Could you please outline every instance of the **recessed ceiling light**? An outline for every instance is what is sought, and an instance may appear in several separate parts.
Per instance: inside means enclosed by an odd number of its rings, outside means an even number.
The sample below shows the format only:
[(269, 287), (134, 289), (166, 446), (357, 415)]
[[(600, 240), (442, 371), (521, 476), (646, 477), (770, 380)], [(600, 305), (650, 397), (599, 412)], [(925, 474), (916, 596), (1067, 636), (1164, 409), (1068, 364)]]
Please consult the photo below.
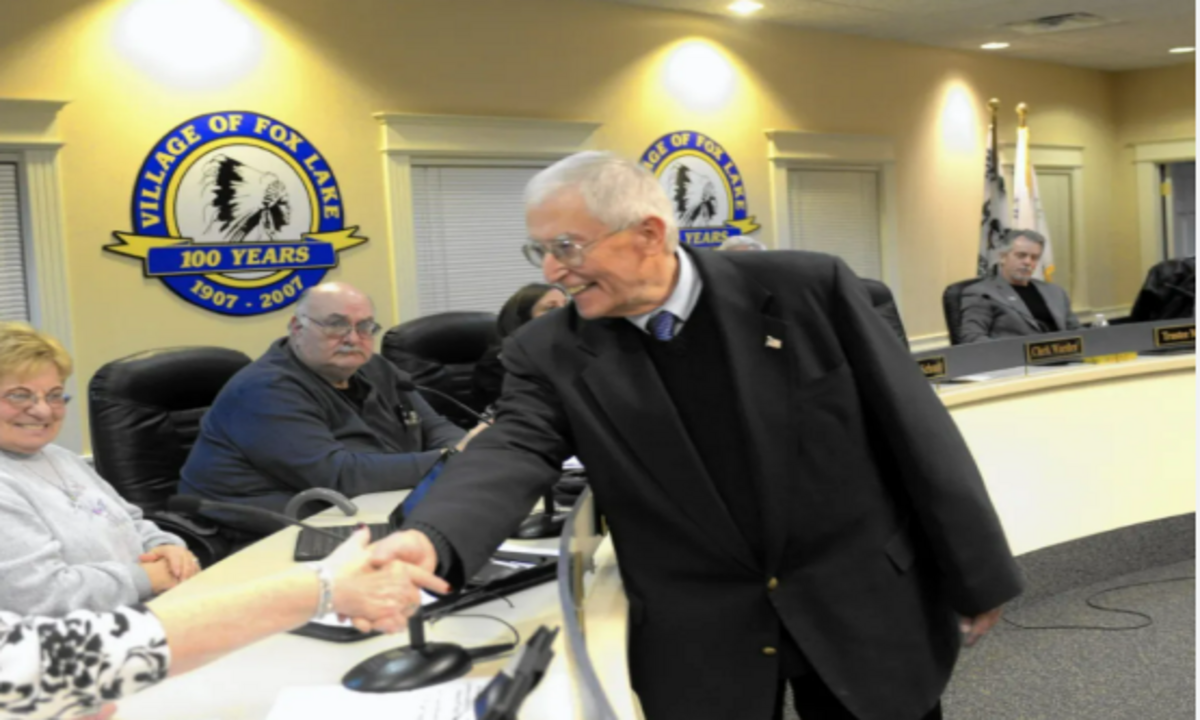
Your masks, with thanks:
[(763, 8), (761, 3), (750, 0), (738, 0), (727, 7), (729, 10), (740, 15), (749, 15)]
[(990, 42), (985, 44), (981, 45), (981, 49), (990, 50), (997, 50), (1004, 49), (1010, 47), (1010, 44), (1005, 42)]
[(1191, 53), (1195, 51), (1195, 47), (1177, 47), (1172, 49), (1168, 52), (1175, 54)]
[(737, 89), (737, 72), (729, 61), (714, 45), (698, 40), (691, 40), (673, 49), (667, 58), (664, 69), (664, 81), (666, 89), (687, 108), (695, 112), (712, 113), (725, 108)]
[(138, 68), (172, 88), (207, 89), (222, 88), (244, 77), (257, 67), (262, 57), (264, 43), (262, 30), (236, 7), (245, 3), (222, 0), (133, 0), (125, 5), (114, 24), (113, 41), (117, 49)]

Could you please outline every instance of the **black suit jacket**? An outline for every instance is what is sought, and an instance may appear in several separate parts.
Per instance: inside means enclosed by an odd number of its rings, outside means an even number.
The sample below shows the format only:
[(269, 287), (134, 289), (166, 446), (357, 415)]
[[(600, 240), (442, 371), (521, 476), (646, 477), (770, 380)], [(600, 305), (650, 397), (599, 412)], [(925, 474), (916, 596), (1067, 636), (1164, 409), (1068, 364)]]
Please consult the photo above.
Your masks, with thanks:
[(452, 545), (469, 577), (558, 476), (561, 461), (575, 452), (585, 464), (600, 508), (607, 515), (631, 607), (630, 666), (633, 683), (650, 720), (769, 718), (777, 688), (779, 655), (764, 653), (790, 631), (822, 678), (850, 710), (863, 720), (917, 718), (934, 705), (948, 679), (960, 645), (956, 614), (972, 616), (1017, 596), (1022, 582), (973, 460), (948, 413), (892, 331), (873, 310), (859, 281), (840, 260), (807, 252), (693, 254), (727, 350), (740, 412), (748, 440), (746, 492), (755, 492), (749, 473), (757, 473), (767, 552), (757, 558), (732, 522), (632, 325), (624, 319), (582, 320), (572, 309), (531, 322), (505, 345), (503, 356), (508, 371), (497, 422), (452, 463), (410, 520), (438, 529)]

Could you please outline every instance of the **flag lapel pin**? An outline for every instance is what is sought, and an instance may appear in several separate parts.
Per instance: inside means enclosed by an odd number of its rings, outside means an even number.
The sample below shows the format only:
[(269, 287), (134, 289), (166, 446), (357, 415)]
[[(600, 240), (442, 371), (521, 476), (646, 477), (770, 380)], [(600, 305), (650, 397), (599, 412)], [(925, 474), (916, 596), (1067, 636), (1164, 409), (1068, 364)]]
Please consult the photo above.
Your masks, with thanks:
[(766, 338), (765, 346), (768, 348), (777, 350), (782, 348), (782, 341), (779, 339), (769, 335)]

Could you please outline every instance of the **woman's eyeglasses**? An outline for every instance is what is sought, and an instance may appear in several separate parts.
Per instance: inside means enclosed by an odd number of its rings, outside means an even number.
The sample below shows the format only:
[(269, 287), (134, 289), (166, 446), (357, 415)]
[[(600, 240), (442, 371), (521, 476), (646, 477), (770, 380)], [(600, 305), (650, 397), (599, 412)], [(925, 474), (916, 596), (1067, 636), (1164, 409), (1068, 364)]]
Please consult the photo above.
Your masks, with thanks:
[(59, 390), (53, 390), (43, 395), (27, 390), (13, 390), (0, 396), (10, 406), (18, 410), (27, 410), (33, 407), (42, 399), (49, 407), (57, 409), (63, 407), (71, 400), (70, 396)]

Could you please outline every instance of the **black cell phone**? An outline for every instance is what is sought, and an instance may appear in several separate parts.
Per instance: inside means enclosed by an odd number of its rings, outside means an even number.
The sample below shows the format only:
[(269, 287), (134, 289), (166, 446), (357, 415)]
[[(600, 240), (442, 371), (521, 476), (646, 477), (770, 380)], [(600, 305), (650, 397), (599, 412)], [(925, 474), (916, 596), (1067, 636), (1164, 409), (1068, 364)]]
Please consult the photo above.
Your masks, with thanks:
[(344, 627), (327, 625), (319, 623), (310, 622), (291, 631), (291, 634), (327, 641), (341, 643), (355, 642), (378, 636), (379, 632), (364, 633), (352, 627)]

